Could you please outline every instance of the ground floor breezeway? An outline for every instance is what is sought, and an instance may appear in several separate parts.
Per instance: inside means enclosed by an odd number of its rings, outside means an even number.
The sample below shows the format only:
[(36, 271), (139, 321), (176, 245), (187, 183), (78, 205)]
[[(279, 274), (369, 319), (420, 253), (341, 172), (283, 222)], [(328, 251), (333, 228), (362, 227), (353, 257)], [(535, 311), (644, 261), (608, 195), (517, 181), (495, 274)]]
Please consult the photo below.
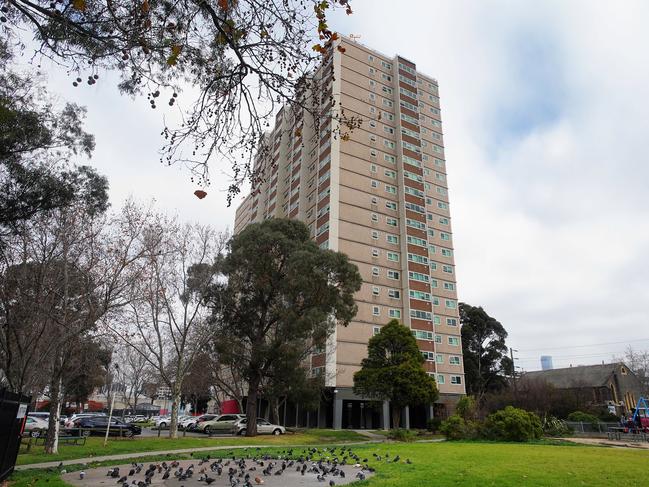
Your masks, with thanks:
[[(279, 411), (279, 422), (285, 426), (292, 427), (347, 429), (388, 429), (393, 427), (389, 401), (382, 402), (374, 401), (355, 395), (351, 388), (327, 388), (318, 407), (308, 409), (296, 402), (286, 402), (281, 405)], [(428, 420), (434, 417), (446, 418), (455, 411), (455, 405), (461, 396), (457, 395), (446, 395), (442, 394), (436, 403), (429, 405), (419, 405), (406, 407), (401, 411), (400, 428), (425, 428)], [(259, 403), (258, 413), (260, 417), (270, 417), (269, 404), (263, 398)]]

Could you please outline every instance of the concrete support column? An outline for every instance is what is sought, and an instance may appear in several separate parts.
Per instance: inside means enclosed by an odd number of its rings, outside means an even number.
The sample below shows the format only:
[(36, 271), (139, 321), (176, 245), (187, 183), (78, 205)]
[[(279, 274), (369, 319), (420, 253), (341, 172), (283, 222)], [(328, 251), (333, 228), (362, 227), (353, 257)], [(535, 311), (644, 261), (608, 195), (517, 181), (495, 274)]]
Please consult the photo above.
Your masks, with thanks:
[(410, 429), (409, 407), (410, 406), (405, 406), (405, 407), (402, 412), (402, 426), (406, 429)]
[(434, 406), (435, 405), (431, 404), (426, 408), (426, 419), (429, 420), (434, 418)]
[(337, 430), (343, 429), (342, 428), (343, 403), (343, 399), (338, 399), (335, 395), (334, 397), (333, 424), (333, 428)]
[(390, 411), (389, 404), (388, 400), (383, 402), (382, 411), (382, 427), (385, 431), (390, 429)]

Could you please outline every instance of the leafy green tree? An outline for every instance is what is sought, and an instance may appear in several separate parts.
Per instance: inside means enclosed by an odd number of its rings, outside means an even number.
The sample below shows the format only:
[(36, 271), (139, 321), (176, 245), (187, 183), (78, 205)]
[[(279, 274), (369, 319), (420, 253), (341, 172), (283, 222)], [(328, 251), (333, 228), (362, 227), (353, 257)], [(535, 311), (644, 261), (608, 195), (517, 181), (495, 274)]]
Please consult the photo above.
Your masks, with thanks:
[[(77, 0), (53, 2), (49, 0), (5, 0), (0, 18), (9, 36), (36, 38), (36, 55), (53, 59), (70, 73), (73, 86), (92, 85), (103, 80), (105, 70), (115, 71), (122, 78), (118, 88), (126, 94), (146, 96), (152, 108), (163, 107), (183, 111), (182, 126), (163, 131), (166, 147), (163, 162), (186, 162), (208, 182), (207, 163), (214, 154), (233, 163), (232, 175), (237, 182), (250, 175), (249, 162), (279, 106), (287, 102), (304, 108), (317, 117), (328, 113), (329, 92), (326, 88), (311, 91), (310, 87), (323, 82), (313, 77), (314, 68), (337, 37), (327, 24), (327, 12), (339, 7), (351, 13), (349, 0), (288, 0), (271, 2), (255, 0), (191, 0), (180, 2), (153, 0)], [(315, 93), (316, 101), (302, 95), (307, 91)], [(181, 87), (188, 87), (186, 96), (181, 93)]]
[(39, 73), (20, 73), (12, 68), (12, 54), (4, 40), (0, 40), (0, 233), (15, 230), (15, 226), (41, 212), (59, 208), (72, 202), (75, 197), (75, 182), (70, 178), (80, 171), (66, 167), (66, 162), (78, 155), (90, 156), (94, 148), (94, 138), (82, 130), (85, 108), (69, 103), (65, 104), (62, 108), (55, 105), (45, 88), (45, 81)]
[(316, 343), (324, 343), (335, 327), (347, 325), (357, 312), (353, 294), (360, 288), (361, 278), (357, 268), (342, 253), (321, 249), (311, 239), (308, 227), (303, 222), (281, 219), (271, 219), (247, 227), (229, 242), (229, 253), (217, 264), (221, 274), (204, 293), (204, 299), (212, 311), (213, 333), (237, 360), (232, 362), (248, 385), (246, 412), (248, 424), (247, 436), (256, 435), (257, 401), (265, 381), (276, 371), (291, 366), (298, 368), (308, 358)]
[(507, 387), (507, 376), (512, 374), (512, 365), (511, 360), (507, 355), (508, 349), (505, 342), (507, 332), (500, 322), (486, 313), (482, 307), (476, 307), (460, 302), (459, 311), (460, 315), (463, 355), (467, 393), (475, 396), (480, 402), (485, 393), (497, 391)]
[(405, 406), (434, 403), (438, 396), (438, 390), (434, 379), (426, 373), (422, 366), (424, 360), (415, 340), (409, 329), (394, 319), (381, 329), (380, 333), (371, 338), (368, 344), (368, 357), (362, 360), (362, 369), (354, 374), (354, 393), (376, 400), (390, 400), (392, 412), (392, 421), (395, 428), (399, 427), (401, 411)]

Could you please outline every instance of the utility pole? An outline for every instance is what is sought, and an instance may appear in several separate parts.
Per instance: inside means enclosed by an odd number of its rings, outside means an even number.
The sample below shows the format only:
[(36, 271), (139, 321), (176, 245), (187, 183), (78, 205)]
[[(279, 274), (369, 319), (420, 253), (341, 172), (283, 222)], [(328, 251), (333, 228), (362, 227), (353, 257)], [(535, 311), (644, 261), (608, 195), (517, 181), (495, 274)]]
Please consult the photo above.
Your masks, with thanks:
[(111, 380), (110, 389), (112, 392), (111, 405), (109, 413), (108, 421), (103, 446), (106, 447), (108, 439), (114, 406), (115, 398), (114, 382), (117, 377), (119, 369), (119, 365), (115, 363), (115, 368), (116, 372), (115, 377)]
[(512, 370), (512, 383), (514, 390), (514, 398), (517, 399), (517, 390), (516, 375), (514, 357), (513, 352), (518, 351), (510, 347), (510, 354)]

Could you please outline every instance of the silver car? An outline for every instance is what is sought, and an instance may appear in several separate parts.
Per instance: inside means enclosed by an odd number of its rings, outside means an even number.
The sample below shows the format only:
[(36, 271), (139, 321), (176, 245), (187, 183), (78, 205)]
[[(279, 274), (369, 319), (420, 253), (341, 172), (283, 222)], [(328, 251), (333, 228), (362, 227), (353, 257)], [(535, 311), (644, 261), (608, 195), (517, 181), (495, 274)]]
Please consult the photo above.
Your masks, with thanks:
[[(258, 434), (267, 434), (280, 435), (286, 433), (285, 427), (278, 425), (273, 424), (264, 419), (258, 418), (257, 421), (257, 430)], [(247, 418), (243, 418), (233, 424), (232, 433), (236, 435), (245, 435), (247, 431)]]
[(197, 425), (196, 429), (207, 434), (229, 434), (232, 430), (234, 424), (246, 416), (239, 414), (224, 414), (214, 418), (214, 419), (202, 422)]
[(28, 415), (25, 421), (24, 431), (32, 437), (37, 438), (43, 435), (47, 432), (48, 426), (48, 421), (39, 417)]

